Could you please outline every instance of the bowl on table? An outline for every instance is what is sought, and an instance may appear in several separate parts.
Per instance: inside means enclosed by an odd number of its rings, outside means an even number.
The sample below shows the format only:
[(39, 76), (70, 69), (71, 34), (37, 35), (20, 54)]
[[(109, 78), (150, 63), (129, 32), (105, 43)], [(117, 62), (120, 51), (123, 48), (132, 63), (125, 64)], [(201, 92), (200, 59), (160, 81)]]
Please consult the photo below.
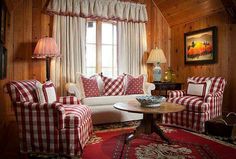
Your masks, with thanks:
[(160, 106), (161, 103), (166, 101), (166, 98), (162, 96), (139, 96), (135, 98), (137, 99), (136, 100), (142, 105), (140, 106), (147, 107), (156, 107)]

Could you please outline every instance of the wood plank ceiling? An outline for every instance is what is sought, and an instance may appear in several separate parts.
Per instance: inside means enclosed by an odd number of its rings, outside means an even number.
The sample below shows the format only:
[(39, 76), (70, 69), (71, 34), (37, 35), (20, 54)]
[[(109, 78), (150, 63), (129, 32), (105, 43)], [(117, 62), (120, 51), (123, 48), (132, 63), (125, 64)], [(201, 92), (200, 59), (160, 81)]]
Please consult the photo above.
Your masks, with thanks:
[(163, 15), (166, 19), (170, 26), (176, 25), (178, 24), (190, 22), (199, 18), (205, 16), (224, 10), (224, 7), (221, 1), (222, 0), (155, 0), (155, 2), (161, 11)]

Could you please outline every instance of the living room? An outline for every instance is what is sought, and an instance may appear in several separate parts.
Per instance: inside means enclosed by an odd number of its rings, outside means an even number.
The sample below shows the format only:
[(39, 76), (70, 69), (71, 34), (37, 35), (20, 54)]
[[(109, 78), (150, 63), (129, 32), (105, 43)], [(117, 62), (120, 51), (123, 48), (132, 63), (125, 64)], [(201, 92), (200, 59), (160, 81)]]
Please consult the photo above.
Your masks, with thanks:
[[(50, 69), (50, 78), (56, 87), (56, 92), (57, 96), (65, 96), (70, 94), (65, 87), (68, 82), (75, 82), (76, 74), (76, 70), (85, 75), (90, 76), (96, 73), (100, 73), (107, 74), (103, 71), (101, 61), (108, 64), (109, 58), (104, 60), (99, 56), (99, 51), (92, 55), (78, 56), (78, 62), (72, 62), (76, 54), (68, 55), (75, 48), (79, 50), (80, 45), (75, 42), (88, 46), (93, 44), (99, 49), (104, 47), (98, 45), (102, 40), (101, 36), (104, 38), (117, 33), (117, 36), (112, 36), (112, 40), (118, 38), (116, 42), (112, 42), (112, 47), (122, 50), (125, 42), (133, 44), (132, 40), (141, 45), (135, 48), (137, 52), (143, 49), (139, 55), (131, 55), (126, 57), (124, 52), (118, 56), (114, 50), (112, 51), (120, 63), (114, 63), (115, 59), (111, 60), (112, 66), (116, 65), (111, 76), (116, 76), (126, 73), (134, 76), (143, 73), (147, 73), (147, 82), (151, 83), (156, 80), (153, 71), (154, 65), (151, 63), (147, 63), (149, 56), (155, 48), (161, 49), (165, 57), (165, 62), (160, 64), (162, 72), (162, 82), (164, 79), (165, 73), (170, 67), (172, 72), (172, 82), (181, 83), (182, 89), (187, 89), (187, 81), (189, 77), (221, 77), (225, 79), (226, 83), (223, 93), (223, 100), (221, 113), (236, 112), (235, 102), (236, 90), (236, 71), (234, 71), (234, 61), (236, 61), (236, 48), (235, 44), (236, 36), (236, 1), (234, 0), (169, 0), (132, 0), (114, 1), (116, 2), (129, 3), (145, 7), (144, 15), (135, 19), (125, 20), (112, 18), (109, 20), (95, 14), (101, 14), (94, 8), (94, 16), (75, 13), (71, 12), (67, 13), (62, 10), (56, 11), (53, 1), (47, 0), (2, 0), (1, 5), (2, 12), (1, 15), (5, 14), (5, 19), (1, 17), (1, 47), (4, 48), (1, 54), (0, 105), (0, 147), (4, 157), (9, 158), (16, 158), (20, 150), (19, 146), (18, 129), (14, 110), (11, 99), (4, 89), (5, 84), (11, 81), (20, 80), (29, 80), (33, 79), (43, 83), (47, 80), (45, 59), (33, 58), (36, 46), (40, 39), (46, 37), (52, 37), (56, 40), (59, 50), (60, 57), (51, 58)], [(55, 17), (68, 16), (79, 17), (84, 20), (86, 25), (85, 30), (70, 33), (80, 36), (86, 33), (98, 32), (99, 36), (92, 36), (91, 41), (95, 39), (95, 43), (86, 41), (86, 38), (78, 40), (72, 38), (65, 40), (65, 47), (59, 39), (64, 36), (69, 36), (59, 30), (62, 24), (55, 21)], [(195, 62), (191, 61), (191, 58), (187, 58), (188, 50), (198, 44), (193, 43), (188, 46), (187, 38), (197, 34), (212, 31), (211, 39), (213, 51), (211, 53), (213, 58), (205, 61), (194, 56)], [(140, 32), (144, 33), (142, 36), (134, 35), (122, 41), (121, 35), (114, 28), (122, 28), (122, 25), (118, 26), (118, 23), (129, 22), (142, 26)], [(94, 70), (89, 72), (86, 65), (82, 66), (84, 60), (90, 59), (90, 63), (95, 63)], [(103, 36), (101, 30), (103, 22), (114, 29), (110, 32), (108, 28)], [(126, 64), (128, 68), (129, 63), (135, 63), (128, 72), (124, 68)], [(57, 73), (67, 69), (72, 73), (68, 75)], [(75, 23), (67, 21), (64, 24), (72, 28)], [(59, 63), (66, 59), (69, 59), (64, 66)], [(140, 37), (145, 39), (145, 43), (139, 43)], [(205, 40), (203, 44), (205, 47), (211, 45)], [(140, 66), (136, 67), (135, 61), (136, 59)], [(153, 95), (159, 91), (152, 91)], [(234, 148), (235, 153), (235, 144), (232, 144)], [(80, 4), (82, 0), (77, 0)], [(91, 46), (90, 50), (95, 49)], [(145, 18), (145, 10), (147, 14)]]

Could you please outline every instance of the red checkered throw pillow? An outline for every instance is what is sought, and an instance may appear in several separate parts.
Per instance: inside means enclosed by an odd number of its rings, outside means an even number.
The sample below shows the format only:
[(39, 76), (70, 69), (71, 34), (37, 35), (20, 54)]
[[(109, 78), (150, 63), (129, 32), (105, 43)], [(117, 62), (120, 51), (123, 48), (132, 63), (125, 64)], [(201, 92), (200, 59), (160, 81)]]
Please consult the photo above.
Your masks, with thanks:
[(97, 82), (96, 76), (93, 76), (89, 78), (87, 78), (81, 75), (81, 80), (83, 84), (83, 86), (85, 97), (93, 97), (100, 96), (99, 90)]
[(133, 77), (133, 76), (127, 74), (126, 79), (127, 77), (127, 81), (126, 92), (125, 94), (129, 95), (130, 94), (144, 94), (143, 85), (144, 81), (144, 77), (145, 76), (141, 75), (137, 77)]
[(115, 79), (114, 79), (101, 75), (101, 76), (103, 83), (103, 95), (105, 96), (109, 96), (124, 95), (125, 90), (124, 87), (124, 75), (121, 75), (119, 76)]

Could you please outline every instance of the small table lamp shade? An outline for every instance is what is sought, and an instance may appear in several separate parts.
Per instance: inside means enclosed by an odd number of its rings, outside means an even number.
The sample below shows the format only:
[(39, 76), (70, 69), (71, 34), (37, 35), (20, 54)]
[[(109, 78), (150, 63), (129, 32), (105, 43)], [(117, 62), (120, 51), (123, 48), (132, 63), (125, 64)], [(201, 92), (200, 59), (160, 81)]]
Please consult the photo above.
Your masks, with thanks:
[(50, 37), (43, 37), (45, 38), (41, 38), (37, 43), (34, 51), (33, 58), (46, 58), (46, 80), (49, 81), (50, 79), (50, 63), (51, 57), (55, 57), (60, 56), (59, 50), (57, 45), (55, 39)]
[(156, 49), (152, 49), (147, 61), (147, 63), (153, 63), (155, 66), (153, 70), (153, 75), (154, 81), (159, 81), (157, 82), (161, 81), (161, 70), (160, 63), (166, 63), (166, 59), (164, 53), (162, 49), (154, 48)]
[(162, 49), (154, 48), (156, 49), (152, 49), (147, 61), (147, 63), (166, 63), (166, 59), (164, 53)]
[(51, 57), (60, 56), (59, 50), (57, 45), (55, 39), (50, 37), (46, 37), (42, 38), (38, 41), (34, 51), (34, 53), (33, 57), (36, 58), (42, 58)]

